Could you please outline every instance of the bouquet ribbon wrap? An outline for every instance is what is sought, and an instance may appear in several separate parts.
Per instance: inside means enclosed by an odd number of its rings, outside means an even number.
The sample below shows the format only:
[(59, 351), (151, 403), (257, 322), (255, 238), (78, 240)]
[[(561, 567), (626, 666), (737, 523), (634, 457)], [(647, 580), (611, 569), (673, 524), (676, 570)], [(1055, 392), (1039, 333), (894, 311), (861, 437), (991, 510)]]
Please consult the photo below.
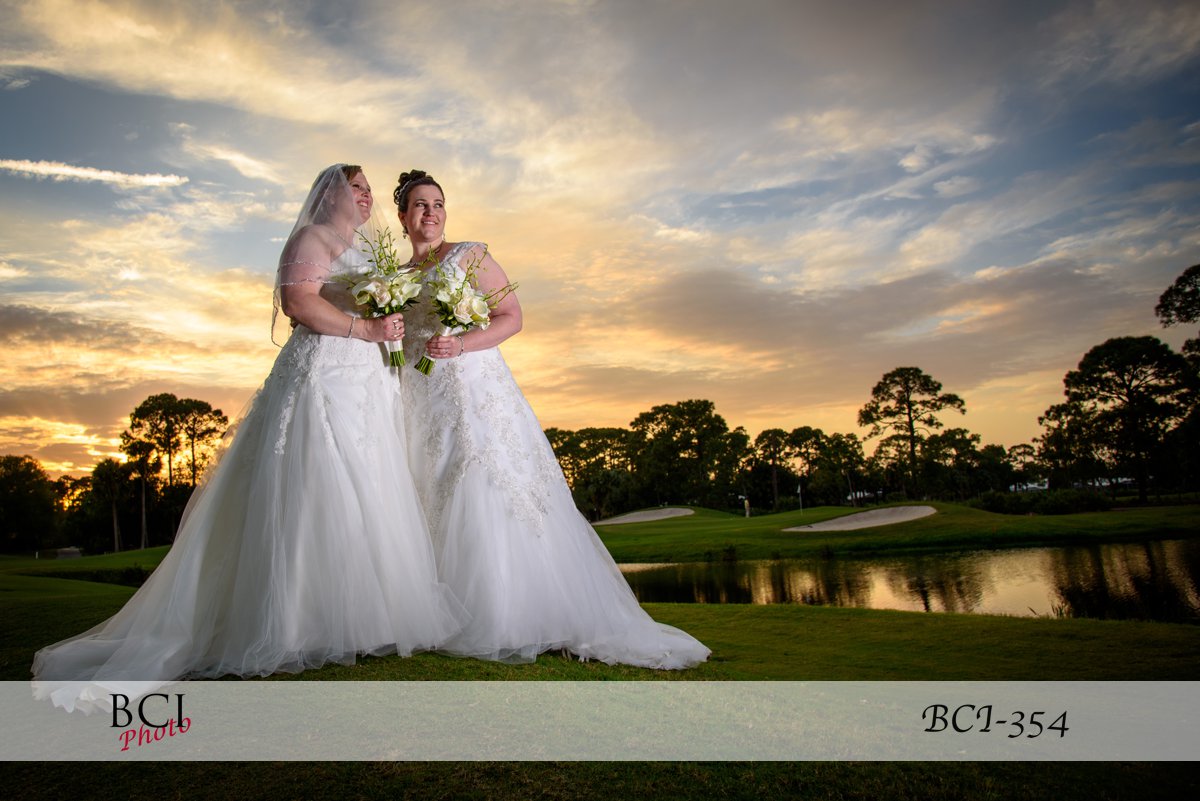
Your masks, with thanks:
[[(431, 374), (436, 362), (427, 355), (423, 354), (418, 362), (415, 366), (415, 369), (427, 376)], [(449, 336), (465, 332), (468, 329), (460, 326), (456, 327), (442, 325), (439, 331), (439, 336)]]
[(395, 367), (403, 367), (406, 363), (403, 348), (403, 344), (402, 340), (386, 340), (385, 344), (389, 357), (390, 366)]

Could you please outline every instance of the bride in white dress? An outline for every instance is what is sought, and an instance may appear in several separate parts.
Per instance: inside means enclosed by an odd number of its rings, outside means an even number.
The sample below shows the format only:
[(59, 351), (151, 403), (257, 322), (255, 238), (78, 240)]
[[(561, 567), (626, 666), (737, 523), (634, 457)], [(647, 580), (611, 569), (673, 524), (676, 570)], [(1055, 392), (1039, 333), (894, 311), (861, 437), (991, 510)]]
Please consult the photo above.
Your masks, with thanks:
[(436, 648), (459, 629), (467, 616), (437, 575), (429, 534), (408, 466), (399, 376), (380, 343), (403, 336), (401, 315), (362, 320), (343, 279), (364, 269), (363, 237), (368, 235), (373, 200), (367, 179), (357, 166), (333, 165), (318, 176), (281, 256), (276, 285), (276, 308), (292, 320), (293, 329), (269, 375), (212, 469), (189, 502), (172, 548), (155, 572), (115, 616), (83, 634), (39, 650), (33, 664), (35, 693), (67, 708), (105, 706), (110, 692), (149, 692), (158, 684), (184, 677), (247, 676), (299, 671), (329, 663), (353, 664), (357, 654), (406, 654)]
[[(581, 658), (656, 668), (685, 668), (706, 660), (710, 649), (679, 629), (655, 622), (643, 610), (596, 533), (578, 511), (549, 443), (496, 346), (521, 329), (521, 309), (515, 294), (508, 294), (494, 307), (489, 328), (445, 337), (425, 293), (407, 316), (406, 352), (411, 365), (426, 353), (437, 361), (428, 377), (411, 370), (403, 382), (412, 469), (434, 539), (440, 575), (470, 612), (470, 623), (439, 650), (458, 655), (513, 662), (532, 662), (541, 651), (565, 649)], [(412, 242), (414, 264), (429, 264), (433, 257), (461, 277), (466, 266), (477, 262), (476, 283), (485, 293), (508, 285), (505, 273), (479, 242), (444, 242), (445, 204), (441, 187), (422, 171), (403, 174), (394, 195), (403, 228)]]

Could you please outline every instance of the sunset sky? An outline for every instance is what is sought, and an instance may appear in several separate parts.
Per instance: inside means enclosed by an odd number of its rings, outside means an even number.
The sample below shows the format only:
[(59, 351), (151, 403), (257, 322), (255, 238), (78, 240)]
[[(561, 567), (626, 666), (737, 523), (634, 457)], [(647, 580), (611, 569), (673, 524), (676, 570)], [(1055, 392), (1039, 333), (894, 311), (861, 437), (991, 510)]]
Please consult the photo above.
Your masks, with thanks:
[(278, 249), (316, 172), (335, 161), (361, 163), (387, 211), (397, 174), (414, 167), (430, 171), (447, 190), (449, 238), (483, 240), (520, 288), (526, 329), (501, 348), (544, 427), (624, 426), (653, 405), (695, 398), (711, 399), (730, 425), (857, 431), (855, 417), (882, 373), (899, 366), (919, 366), (965, 399), (968, 413), (952, 421), (1007, 447), (1036, 436), (1038, 415), (1061, 397), (1063, 376), (1089, 348), (1112, 336), (1154, 334), (1177, 346), (1195, 331), (1160, 328), (1152, 311), (1158, 295), (1200, 256), (1200, 2), (872, 2), (591, 0), (390, 2), (0, 0), (0, 454), (30, 454), (54, 474), (84, 472), (115, 449), (133, 407), (154, 392), (204, 399), (235, 415), (266, 376), (277, 349), (270, 341), (271, 289)]

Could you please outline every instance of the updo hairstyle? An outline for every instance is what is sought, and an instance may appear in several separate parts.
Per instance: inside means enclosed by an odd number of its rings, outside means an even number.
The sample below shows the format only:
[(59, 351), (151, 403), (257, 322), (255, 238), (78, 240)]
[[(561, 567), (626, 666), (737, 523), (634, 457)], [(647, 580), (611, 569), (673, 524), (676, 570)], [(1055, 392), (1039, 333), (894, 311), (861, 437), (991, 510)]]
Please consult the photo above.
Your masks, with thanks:
[(393, 194), (393, 198), (401, 214), (407, 211), (409, 195), (414, 188), (424, 185), (429, 185), (437, 187), (444, 197), (444, 191), (434, 178), (421, 170), (411, 170), (400, 175), (397, 186)]

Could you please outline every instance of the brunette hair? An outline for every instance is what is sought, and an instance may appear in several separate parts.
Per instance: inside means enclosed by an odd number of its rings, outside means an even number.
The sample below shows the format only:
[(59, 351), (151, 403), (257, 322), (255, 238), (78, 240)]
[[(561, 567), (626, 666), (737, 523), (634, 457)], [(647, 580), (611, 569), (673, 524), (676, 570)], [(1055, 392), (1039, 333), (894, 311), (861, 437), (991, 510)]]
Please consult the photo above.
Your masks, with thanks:
[(408, 197), (412, 190), (418, 186), (425, 185), (435, 186), (444, 196), (445, 192), (435, 179), (422, 170), (411, 170), (400, 175), (397, 186), (393, 193), (393, 199), (401, 213), (407, 211)]

